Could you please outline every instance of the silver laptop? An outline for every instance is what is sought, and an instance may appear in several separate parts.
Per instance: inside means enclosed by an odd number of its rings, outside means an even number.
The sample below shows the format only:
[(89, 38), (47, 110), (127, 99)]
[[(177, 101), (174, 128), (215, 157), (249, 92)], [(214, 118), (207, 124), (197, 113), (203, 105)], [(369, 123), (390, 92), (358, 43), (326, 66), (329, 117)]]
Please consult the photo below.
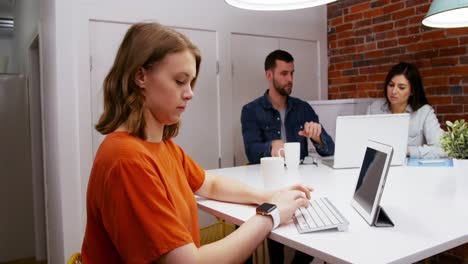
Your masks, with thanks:
[(363, 115), (343, 116), (338, 116), (336, 120), (335, 153), (333, 157), (322, 158), (322, 163), (336, 169), (345, 168), (357, 168), (361, 166), (368, 139), (386, 144), (392, 147), (394, 151), (391, 165), (402, 165), (405, 163), (409, 128), (410, 115), (406, 113), (404, 114)]

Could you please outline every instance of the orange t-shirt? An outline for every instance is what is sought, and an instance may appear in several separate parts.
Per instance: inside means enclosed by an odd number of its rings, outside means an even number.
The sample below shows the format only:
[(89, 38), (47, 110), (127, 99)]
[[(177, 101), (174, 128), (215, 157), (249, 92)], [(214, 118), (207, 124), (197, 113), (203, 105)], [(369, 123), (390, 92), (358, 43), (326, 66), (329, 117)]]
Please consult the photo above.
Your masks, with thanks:
[(200, 188), (205, 178), (205, 172), (178, 146), (171, 140), (154, 143), (148, 142), (132, 136), (125, 132), (115, 132), (106, 136), (97, 153), (89, 180), (87, 194), (87, 224), (82, 249), (82, 256), (84, 263), (147, 263), (158, 260), (161, 256), (181, 246), (192, 243), (199, 247), (200, 241), (197, 208), (194, 192)]

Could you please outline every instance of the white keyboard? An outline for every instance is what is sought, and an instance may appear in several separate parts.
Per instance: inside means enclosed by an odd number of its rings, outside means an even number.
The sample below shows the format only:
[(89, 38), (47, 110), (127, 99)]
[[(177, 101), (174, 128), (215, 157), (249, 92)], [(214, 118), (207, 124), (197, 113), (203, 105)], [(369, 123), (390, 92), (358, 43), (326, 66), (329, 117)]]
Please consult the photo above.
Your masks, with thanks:
[(294, 222), (299, 233), (304, 233), (323, 230), (336, 228), (340, 231), (344, 231), (347, 230), (349, 223), (336, 208), (326, 197), (314, 199), (309, 201), (310, 205), (308, 208), (303, 207), (298, 209), (295, 213), (293, 217)]

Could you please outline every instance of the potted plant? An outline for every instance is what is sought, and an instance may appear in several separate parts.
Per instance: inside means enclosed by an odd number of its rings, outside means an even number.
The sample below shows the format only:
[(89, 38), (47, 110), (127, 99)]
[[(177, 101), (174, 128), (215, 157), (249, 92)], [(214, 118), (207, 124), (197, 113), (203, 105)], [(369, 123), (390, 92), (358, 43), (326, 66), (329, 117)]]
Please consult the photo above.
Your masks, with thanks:
[(448, 156), (453, 159), (455, 167), (465, 167), (465, 165), (468, 170), (468, 123), (463, 119), (454, 122), (446, 121), (447, 128), (447, 132), (442, 135), (440, 141), (443, 149)]

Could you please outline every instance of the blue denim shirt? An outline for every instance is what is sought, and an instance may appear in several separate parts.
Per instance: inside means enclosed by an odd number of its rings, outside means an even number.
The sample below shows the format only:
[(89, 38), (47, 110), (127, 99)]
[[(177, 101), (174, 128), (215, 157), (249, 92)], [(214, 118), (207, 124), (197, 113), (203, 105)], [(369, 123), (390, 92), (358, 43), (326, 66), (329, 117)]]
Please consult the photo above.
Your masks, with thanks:
[[(280, 114), (272, 105), (267, 94), (268, 90), (264, 95), (247, 104), (242, 108), (241, 121), (244, 144), (245, 151), (250, 164), (259, 164), (261, 158), (271, 156), (271, 141), (281, 139), (281, 123)], [(292, 97), (288, 97), (287, 101), (285, 123), (286, 136), (287, 142), (300, 142), (301, 146), (300, 156), (301, 160), (308, 155), (308, 142), (307, 138), (299, 135), (298, 132), (302, 130), (305, 122), (314, 122), (319, 123), (319, 119), (316, 113), (308, 103), (297, 98)], [(321, 137), (323, 146), (314, 143), (317, 153), (322, 156), (329, 156), (334, 154), (334, 142), (322, 126), (322, 130)]]

